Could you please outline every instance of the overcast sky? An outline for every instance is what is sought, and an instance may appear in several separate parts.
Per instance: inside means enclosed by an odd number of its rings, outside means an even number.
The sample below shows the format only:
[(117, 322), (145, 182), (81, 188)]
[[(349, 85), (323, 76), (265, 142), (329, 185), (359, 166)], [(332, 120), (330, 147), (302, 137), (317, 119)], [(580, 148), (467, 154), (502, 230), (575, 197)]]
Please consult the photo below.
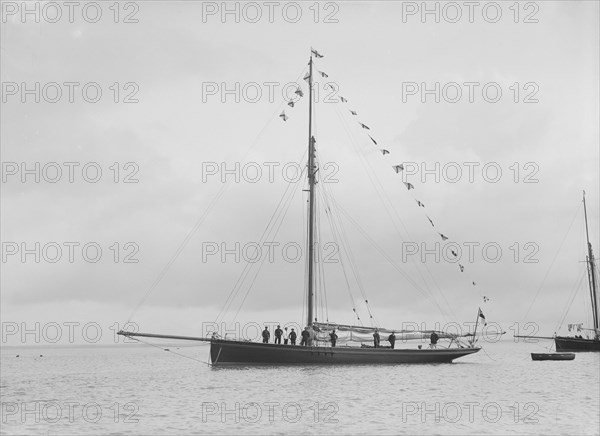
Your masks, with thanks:
[[(221, 15), (221, 2), (121, 3), (118, 18), (109, 3), (101, 3), (102, 15), (94, 24), (95, 9), (75, 10), (70, 23), (66, 5), (57, 21), (55, 8), (40, 9), (40, 19), (22, 14), (18, 4), (3, 6), (1, 55), (2, 103), (2, 319), (6, 322), (97, 322), (109, 337), (111, 325), (132, 319), (144, 331), (199, 335), (202, 322), (214, 322), (245, 265), (230, 255), (222, 263), (220, 253), (206, 257), (206, 248), (258, 242), (287, 186), (280, 167), (297, 161), (304, 165), (307, 138), (307, 84), (302, 79), (312, 46), (325, 56), (314, 60), (319, 91), (314, 128), (321, 165), (319, 184), (404, 272), (400, 274), (346, 217), (341, 219), (371, 311), (380, 325), (394, 327), (403, 322), (473, 321), (480, 305), (488, 320), (499, 322), (512, 337), (512, 323), (538, 322), (541, 334), (552, 334), (571, 298), (575, 298), (564, 323), (590, 322), (589, 297), (585, 275), (582, 190), (587, 192), (591, 243), (598, 251), (599, 137), (598, 119), (599, 7), (597, 2), (560, 1), (523, 3), (499, 2), (500, 12), (486, 1), (472, 11), (462, 4), (427, 3), (441, 15), (421, 15), (421, 2), (381, 2), (277, 3), (269, 20), (269, 6), (238, 7), (240, 15)], [(286, 262), (280, 246), (304, 242), (306, 182), (294, 185), (295, 194), (276, 238), (275, 260), (264, 264), (236, 319), (240, 321), (303, 323), (304, 261)], [(368, 311), (349, 269), (350, 292), (339, 264), (326, 264), (328, 320), (355, 324), (354, 306), (368, 325)], [(436, 230), (463, 248), (460, 265), (428, 256), (424, 266), (419, 253), (402, 260), (408, 243), (433, 250), (442, 241)], [(229, 175), (223, 192), (222, 174), (206, 172), (224, 162), (230, 170), (253, 161), (264, 173), (255, 184), (248, 180), (254, 173), (242, 173), (239, 184)], [(286, 105), (283, 85), (297, 81), (306, 94), (292, 108)], [(492, 243), (503, 251), (496, 263), (485, 257), (481, 247)], [(321, 243), (334, 242), (326, 216), (322, 214)], [(413, 174), (396, 174), (391, 166), (403, 163)], [(34, 249), (39, 242), (40, 263), (21, 249)], [(226, 316), (232, 321), (246, 288)], [(265, 161), (279, 164), (271, 181)], [(103, 249), (99, 260), (93, 264), (94, 246)], [(440, 180), (420, 170), (437, 168)], [(465, 244), (477, 245), (471, 262)], [(333, 82), (337, 92), (324, 89), (325, 82)], [(91, 242), (86, 261), (81, 247)], [(72, 263), (66, 243), (74, 243)], [(98, 88), (103, 92), (98, 102), (92, 101)], [(22, 163), (34, 172), (22, 174)], [(57, 244), (63, 252), (54, 262)], [(284, 108), (288, 121), (277, 117)], [(466, 161), (474, 169), (472, 181)]]

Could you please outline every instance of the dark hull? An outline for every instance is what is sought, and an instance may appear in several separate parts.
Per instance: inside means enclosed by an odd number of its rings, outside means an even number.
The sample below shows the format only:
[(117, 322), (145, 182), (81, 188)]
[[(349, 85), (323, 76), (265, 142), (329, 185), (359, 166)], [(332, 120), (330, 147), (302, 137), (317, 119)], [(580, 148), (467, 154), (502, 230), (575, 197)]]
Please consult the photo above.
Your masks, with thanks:
[(258, 365), (323, 364), (393, 364), (416, 363), (450, 363), (457, 358), (478, 352), (480, 348), (405, 349), (375, 348), (345, 347), (310, 347), (268, 344), (225, 340), (212, 340), (210, 353), (213, 365)]
[(555, 360), (574, 360), (576, 354), (572, 353), (531, 353), (532, 360), (536, 361)]
[(569, 337), (558, 337), (558, 336), (554, 338), (555, 341), (556, 351), (591, 351), (600, 352), (600, 340), (588, 339), (581, 339)]

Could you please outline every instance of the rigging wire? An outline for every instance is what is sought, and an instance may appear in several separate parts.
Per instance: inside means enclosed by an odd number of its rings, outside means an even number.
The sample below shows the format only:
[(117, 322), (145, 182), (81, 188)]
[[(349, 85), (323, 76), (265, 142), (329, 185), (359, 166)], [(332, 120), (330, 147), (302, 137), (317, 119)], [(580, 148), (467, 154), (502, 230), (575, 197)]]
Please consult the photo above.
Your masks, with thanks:
[[(381, 191), (377, 189), (377, 187), (369, 170), (370, 167), (372, 173), (374, 173), (370, 164), (368, 169), (366, 162), (361, 161), (365, 170), (377, 192), (380, 200), (384, 205), (389, 216), (400, 237), (404, 239), (391, 214), (388, 207), (393, 209), (397, 218), (401, 223), (404, 229), (408, 233), (406, 227), (395, 209), (392, 205), (392, 203), (379, 180), (377, 179)], [(416, 270), (419, 274), (427, 291), (428, 292), (424, 294), (435, 303), (443, 316), (445, 312), (440, 304), (439, 304), (427, 282), (423, 276), (419, 268), (418, 268), (413, 264)], [(340, 115), (338, 107), (336, 108), (348, 135), (352, 140), (356, 150), (358, 151), (356, 146), (356, 142), (345, 121)], [(418, 289), (422, 289), (410, 278), (410, 283)], [(369, 238), (372, 243), (378, 248), (379, 248), (377, 244)], [(402, 270), (400, 270), (407, 279), (409, 278)], [(384, 199), (381, 192), (385, 195), (387, 202)], [(357, 225), (356, 221), (352, 219), (352, 222)], [(362, 232), (366, 235), (366, 232), (361, 228)], [(390, 262), (396, 267), (394, 261)], [(346, 213), (349, 218), (350, 215)], [(375, 178), (378, 178), (375, 174)], [(431, 274), (428, 269), (429, 274)]]
[(524, 322), (527, 318), (534, 304), (545, 284), (550, 272), (553, 268), (558, 256), (561, 251), (564, 244), (571, 230), (571, 229), (583, 206), (583, 203), (580, 203), (573, 216), (566, 232), (563, 237), (561, 242), (546, 272), (538, 289), (525, 314), (522, 321)]
[(358, 231), (388, 262), (395, 269), (417, 290), (434, 303), (443, 314), (443, 311), (437, 300), (429, 295), (426, 290), (422, 288), (399, 266), (396, 263), (368, 234), (352, 217), (338, 202), (336, 205), (341, 211), (346, 218)]
[[(343, 126), (348, 134), (359, 157), (360, 161), (389, 217), (397, 233), (403, 240), (407, 239), (403, 235), (396, 223), (394, 216), (401, 224), (409, 239), (415, 240), (411, 236), (403, 221), (386, 191), (384, 187), (369, 161), (363, 157), (359, 150), (359, 143), (350, 129), (347, 120), (341, 115), (340, 110), (336, 105), (335, 107), (337, 114), (341, 121)], [(451, 306), (436, 281), (427, 264), (423, 262), (423, 266), (437, 291), (441, 294), (446, 306), (454, 318), (456, 317)], [(416, 263), (411, 262), (424, 284), (431, 294), (431, 298), (436, 299), (434, 294), (430, 287), (421, 270)], [(436, 302), (442, 315), (447, 318), (447, 312)]]
[(315, 221), (314, 225), (315, 235), (313, 251), (314, 250), (313, 260), (316, 264), (315, 273), (315, 321), (323, 320), (323, 311), (322, 278), (321, 271), (322, 273), (322, 250), (320, 234), (319, 205), (318, 201), (315, 201), (314, 209), (315, 215)]
[(555, 331), (559, 331), (561, 329), (564, 322), (573, 303), (576, 296), (581, 288), (581, 285), (586, 272), (585, 269), (582, 269), (578, 279), (577, 284), (566, 307), (565, 308), (558, 323), (558, 328), (555, 329)]
[[(320, 222), (321, 216), (317, 215), (319, 218), (319, 223), (317, 227), (319, 245), (321, 254), (319, 258), (319, 277), (321, 285), (322, 293), (323, 297), (321, 303), (322, 305), (324, 301), (324, 306), (325, 316), (326, 322), (329, 322), (328, 308), (327, 299), (327, 294), (325, 274), (325, 266), (324, 247), (322, 242), (323, 240), (321, 236), (321, 227), (322, 227)], [(317, 203), (317, 207), (320, 207), (318, 201)], [(321, 205), (323, 205), (323, 210), (325, 207), (321, 201)], [(321, 314), (323, 317), (323, 308)], [(322, 196), (318, 198), (322, 200)], [(320, 190), (317, 191), (319, 194)]]
[[(224, 183), (210, 202), (202, 215), (198, 219), (194, 225), (186, 235), (177, 248), (167, 263), (162, 269), (149, 287), (140, 301), (134, 308), (126, 321), (130, 322), (139, 309), (147, 300), (152, 293), (158, 286), (199, 228), (200, 228), (209, 214), (213, 210), (228, 188), (229, 184)], [(245, 162), (250, 153), (256, 146), (266, 130), (271, 124), (275, 120), (279, 118), (278, 114), (280, 110), (286, 102), (282, 101), (272, 115), (263, 126), (255, 138), (246, 152), (242, 155), (241, 162)], [(304, 66), (294, 82), (298, 82), (301, 76), (302, 77), (308, 66)]]
[[(234, 317), (234, 322), (237, 317), (258, 276), (267, 257), (266, 254), (262, 259), (251, 282), (248, 287), (244, 296)], [(284, 209), (277, 225), (277, 228), (274, 233), (271, 239), (274, 239), (277, 235), (285, 218), (285, 217), (297, 190), (292, 188), (291, 193), (286, 201), (287, 204), (284, 207)], [(302, 172), (298, 181), (294, 182), (293, 185), (295, 187), (301, 179), (304, 172)]]
[[(224, 315), (231, 305), (242, 286), (244, 281), (252, 268), (255, 262), (251, 262), (247, 260), (243, 270), (230, 293), (217, 317), (215, 322), (219, 322), (221, 315)], [(259, 246), (264, 243), (272, 226), (273, 223), (280, 211), (285, 198), (289, 192), (290, 185), (288, 184), (268, 222), (259, 240)]]
[(141, 343), (147, 345), (169, 352), (178, 356), (182, 357), (211, 366), (213, 365), (210, 363), (190, 356), (175, 352), (168, 348), (165, 348), (156, 344), (153, 344), (149, 342), (144, 341), (136, 337), (132, 337), (130, 336), (129, 338)]
[(353, 312), (356, 317), (358, 322), (362, 325), (362, 321), (356, 307), (355, 301), (353, 296), (346, 266), (343, 255), (345, 253), (347, 258), (346, 245), (341, 243), (340, 226), (339, 222), (334, 214), (334, 210), (328, 197), (327, 190), (323, 184), (323, 190), (318, 191), (321, 196), (323, 202), (325, 203), (326, 215), (328, 219), (334, 240), (336, 246), (344, 251), (339, 250), (340, 258), (340, 262), (349, 296), (352, 303)]
[[(367, 306), (367, 310), (369, 314), (371, 325), (375, 322), (375, 318), (373, 316), (369, 306), (368, 305), (368, 301), (356, 263), (345, 229), (342, 220), (338, 220), (338, 224), (337, 227), (340, 235), (339, 239), (342, 241), (341, 248), (343, 248), (349, 263), (351, 271), (353, 275), (363, 299)], [(330, 195), (325, 187), (323, 187), (323, 195), (326, 199)], [(335, 223), (336, 215), (332, 213), (333, 219)], [(330, 210), (335, 211), (335, 207), (332, 209), (330, 204)]]
[[(291, 198), (293, 198), (295, 191), (294, 187), (302, 180), (302, 172), (297, 180), (288, 184), (278, 203), (276, 208), (262, 234), (259, 241), (259, 247), (265, 243), (267, 239), (271, 239), (270, 235), (276, 226), (278, 226), (272, 238), (276, 236), (279, 229), (291, 202)], [(223, 321), (223, 317), (230, 308), (236, 298), (243, 287), (246, 279), (253, 268), (259, 268), (251, 283), (250, 288), (255, 281), (258, 273), (262, 267), (267, 256), (261, 254), (260, 266), (256, 267), (257, 261), (251, 262), (248, 259), (245, 266), (236, 283), (230, 293), (225, 304), (219, 313), (216, 322)], [(244, 296), (244, 301), (248, 294), (250, 287)], [(236, 318), (239, 312), (239, 308), (236, 315)]]
[[(307, 316), (306, 310), (308, 303), (308, 296), (307, 292), (308, 284), (308, 263), (306, 260), (304, 263), (303, 290), (302, 295), (302, 310), (301, 321), (300, 325), (304, 324), (305, 317)], [(303, 222), (303, 233), (304, 247), (308, 247), (308, 237), (307, 224), (309, 219), (308, 206), (306, 209), (302, 208), (301, 209), (302, 218)], [(308, 185), (308, 182), (306, 179), (304, 187)], [(303, 189), (303, 192), (307, 192), (307, 189)], [(304, 201), (307, 203), (309, 200)], [(307, 165), (304, 167), (307, 168)]]

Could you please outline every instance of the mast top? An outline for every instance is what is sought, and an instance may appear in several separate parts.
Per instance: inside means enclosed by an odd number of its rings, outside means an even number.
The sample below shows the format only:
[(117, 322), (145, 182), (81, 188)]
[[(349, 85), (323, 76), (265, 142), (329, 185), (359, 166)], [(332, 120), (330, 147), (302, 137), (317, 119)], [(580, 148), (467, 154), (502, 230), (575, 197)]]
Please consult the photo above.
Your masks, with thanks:
[[(587, 211), (585, 197), (585, 190), (583, 190), (583, 195), (584, 215), (586, 232), (586, 237), (588, 246), (591, 251), (591, 246), (589, 238), (588, 222), (587, 217)], [(591, 257), (591, 252), (590, 255)]]

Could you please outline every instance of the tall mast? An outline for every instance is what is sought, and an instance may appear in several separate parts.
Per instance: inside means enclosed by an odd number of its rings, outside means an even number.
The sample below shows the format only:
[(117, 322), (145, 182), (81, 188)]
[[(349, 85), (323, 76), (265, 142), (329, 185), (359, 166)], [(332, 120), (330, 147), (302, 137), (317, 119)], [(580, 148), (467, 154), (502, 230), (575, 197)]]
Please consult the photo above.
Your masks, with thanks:
[(314, 259), (313, 261), (314, 254), (313, 250), (314, 246), (314, 189), (316, 173), (314, 158), (315, 153), (314, 138), (312, 135), (312, 101), (313, 76), (312, 69), (313, 65), (312, 50), (311, 48), (311, 55), (309, 63), (309, 124), (308, 147), (308, 171), (307, 169), (309, 188), (309, 195), (308, 244), (307, 248), (308, 256), (308, 278), (307, 301), (307, 326), (311, 326), (313, 322), (314, 300), (314, 282), (313, 275)]
[(596, 335), (599, 335), (599, 315), (598, 311), (597, 288), (595, 265), (591, 242), (589, 240), (589, 235), (585, 197), (585, 191), (583, 191), (583, 197), (584, 211), (587, 245), (588, 253), (587, 257), (588, 271), (588, 280), (590, 291), (590, 295), (592, 303), (593, 326)]

